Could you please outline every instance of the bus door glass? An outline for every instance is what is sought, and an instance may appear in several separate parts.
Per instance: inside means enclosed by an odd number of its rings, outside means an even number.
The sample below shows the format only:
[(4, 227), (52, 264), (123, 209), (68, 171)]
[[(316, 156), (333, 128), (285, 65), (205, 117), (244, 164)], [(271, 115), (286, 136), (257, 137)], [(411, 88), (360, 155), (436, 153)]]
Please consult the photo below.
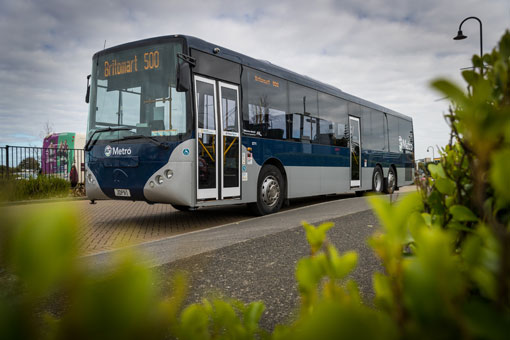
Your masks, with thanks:
[(361, 155), (360, 127), (360, 122), (359, 118), (350, 116), (349, 118), (350, 134), (350, 168), (351, 176), (350, 187), (360, 187), (360, 181), (361, 163), (360, 159)]
[(220, 103), (221, 139), (221, 154), (222, 159), (221, 166), (222, 181), (221, 192), (221, 198), (236, 197), (240, 196), (240, 139), (239, 116), (239, 103), (238, 86), (228, 84), (219, 82)]
[(199, 77), (195, 77), (195, 88), (196, 102), (197, 124), (196, 135), (197, 143), (197, 199), (218, 199), (218, 189), (217, 180), (218, 176), (217, 157), (217, 126), (216, 122), (217, 118), (216, 109), (216, 90), (215, 81), (205, 78)]
[(197, 116), (197, 199), (218, 199), (240, 197), (240, 149), (239, 98), (238, 87), (206, 78), (195, 76), (196, 112)]

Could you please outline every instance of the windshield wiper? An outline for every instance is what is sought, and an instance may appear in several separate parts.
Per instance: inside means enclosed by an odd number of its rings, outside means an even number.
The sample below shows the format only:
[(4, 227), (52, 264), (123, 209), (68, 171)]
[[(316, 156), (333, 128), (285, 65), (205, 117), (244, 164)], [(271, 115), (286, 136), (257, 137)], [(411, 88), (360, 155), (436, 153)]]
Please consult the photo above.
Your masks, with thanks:
[(89, 151), (95, 144), (97, 141), (99, 137), (95, 139), (93, 143), (91, 145), (91, 142), (96, 134), (99, 134), (104, 132), (119, 131), (125, 131), (132, 130), (132, 128), (126, 127), (109, 127), (107, 128), (95, 130), (92, 134), (84, 147), (85, 151)]
[(122, 138), (114, 140), (111, 142), (120, 141), (121, 141), (133, 139), (147, 139), (152, 143), (156, 145), (165, 149), (168, 149), (169, 147), (168, 145), (163, 143), (159, 141), (155, 138), (150, 136), (140, 135), (129, 135), (131, 136), (126, 136)]

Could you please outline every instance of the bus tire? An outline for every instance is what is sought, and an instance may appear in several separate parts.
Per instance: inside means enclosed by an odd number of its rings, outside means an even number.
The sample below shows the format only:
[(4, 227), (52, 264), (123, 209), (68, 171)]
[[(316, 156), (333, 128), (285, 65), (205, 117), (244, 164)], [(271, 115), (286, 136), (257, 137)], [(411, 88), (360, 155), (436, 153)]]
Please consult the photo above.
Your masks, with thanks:
[(386, 185), (385, 192), (388, 194), (393, 194), (396, 189), (397, 185), (397, 179), (395, 171), (393, 167), (391, 166), (390, 166), (387, 179), (386, 181)]
[(190, 207), (185, 206), (181, 205), (179, 205), (171, 204), (171, 206), (175, 209), (179, 211), (185, 212), (189, 212), (190, 211)]
[(284, 201), (284, 181), (280, 171), (276, 166), (270, 165), (265, 165), (260, 172), (257, 185), (257, 203), (250, 203), (250, 209), (258, 216), (274, 213), (280, 210)]
[(376, 193), (382, 193), (384, 190), (384, 178), (383, 173), (381, 168), (378, 164), (374, 169), (372, 180), (372, 190)]

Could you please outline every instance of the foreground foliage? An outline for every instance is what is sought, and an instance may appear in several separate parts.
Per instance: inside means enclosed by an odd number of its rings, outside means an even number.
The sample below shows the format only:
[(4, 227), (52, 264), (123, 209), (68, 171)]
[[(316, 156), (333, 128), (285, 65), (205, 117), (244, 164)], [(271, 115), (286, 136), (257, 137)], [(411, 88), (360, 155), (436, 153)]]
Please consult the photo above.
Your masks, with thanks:
[[(133, 338), (156, 339), (171, 337), (182, 339), (242, 339), (263, 338), (286, 339), (353, 339), (362, 338), (395, 339), (423, 338), (506, 339), (510, 323), (510, 180), (507, 174), (510, 167), (510, 33), (506, 31), (497, 49), (484, 56), (484, 75), (466, 70), (463, 75), (468, 84), (468, 92), (444, 80), (435, 81), (433, 86), (452, 99), (452, 110), (447, 117), (452, 127), (451, 143), (443, 150), (440, 164), (428, 166), (432, 177), (420, 183), (420, 191), (392, 204), (384, 198), (371, 198), (371, 204), (381, 223), (381, 231), (368, 241), (384, 265), (385, 273), (376, 273), (373, 279), (376, 298), (372, 307), (363, 303), (356, 283), (348, 278), (358, 260), (355, 252), (340, 253), (327, 241), (326, 233), (334, 225), (327, 223), (317, 226), (304, 224), (311, 255), (300, 260), (296, 268), (296, 280), (301, 299), (297, 320), (290, 324), (279, 326), (270, 334), (260, 329), (259, 322), (265, 307), (260, 301), (247, 304), (234, 300), (207, 300), (184, 307), (187, 285), (185, 275), (176, 275), (171, 292), (165, 296), (155, 291), (153, 273), (128, 254), (118, 259), (118, 265), (112, 272), (101, 274), (86, 271), (77, 263), (76, 236), (77, 221), (73, 212), (41, 211), (14, 220), (0, 219), (2, 267), (0, 274), (0, 334), (1, 338), (91, 339)], [(65, 297), (65, 307), (57, 316), (46, 312), (55, 292)], [(474, 66), (481, 67), (482, 61), (474, 56)]]

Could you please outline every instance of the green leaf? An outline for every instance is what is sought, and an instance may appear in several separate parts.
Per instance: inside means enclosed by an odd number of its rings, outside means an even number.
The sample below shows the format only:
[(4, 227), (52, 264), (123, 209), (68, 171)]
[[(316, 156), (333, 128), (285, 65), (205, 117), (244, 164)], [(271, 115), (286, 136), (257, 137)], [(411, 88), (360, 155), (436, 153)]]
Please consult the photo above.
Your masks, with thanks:
[(305, 230), (308, 242), (310, 244), (312, 256), (321, 248), (324, 241), (326, 237), (326, 232), (335, 225), (330, 222), (323, 223), (317, 227), (313, 226), (303, 221), (302, 223)]
[(18, 216), (8, 250), (8, 260), (13, 269), (24, 281), (28, 286), (28, 293), (34, 296), (41, 296), (49, 293), (76, 267), (77, 249), (77, 218), (75, 212), (59, 208), (40, 209), (34, 208), (28, 208), (27, 213)]
[(257, 301), (258, 302), (253, 302), (249, 304), (245, 311), (244, 316), (244, 324), (247, 329), (251, 332), (253, 332), (258, 329), (258, 324), (263, 313), (265, 309), (264, 303)]
[(428, 163), (428, 168), (431, 174), (431, 175), (434, 179), (445, 178), (446, 178), (446, 175), (443, 168), (441, 164), (436, 164), (430, 163), (429, 165)]
[(203, 307), (197, 304), (192, 304), (183, 311), (181, 316), (182, 338), (187, 339), (210, 339), (210, 334), (208, 330), (209, 320), (208, 316)]
[(443, 79), (439, 79), (432, 82), (432, 87), (451, 99), (454, 102), (461, 106), (468, 101), (465, 92), (461, 88), (449, 81)]
[(427, 226), (431, 226), (432, 222), (432, 219), (430, 214), (428, 213), (422, 213), (421, 215), (424, 221)]
[(440, 178), (435, 181), (435, 186), (439, 192), (445, 195), (453, 195), (455, 192), (456, 188), (456, 184), (452, 180), (445, 178)]
[(325, 257), (323, 253), (322, 253), (317, 256), (312, 258), (304, 258), (300, 259), (297, 265), (296, 272), (296, 279), (301, 292), (308, 292), (312, 290), (316, 289), (317, 285), (324, 274), (323, 266), (321, 264), (321, 259)]
[(455, 205), (451, 207), (450, 207), (449, 211), (455, 220), (465, 222), (474, 221), (478, 221), (478, 217), (468, 208), (462, 205)]
[(347, 252), (340, 256), (338, 254), (337, 250), (332, 246), (328, 246), (328, 253), (332, 271), (330, 274), (331, 278), (336, 279), (342, 279), (346, 277), (356, 266), (358, 257), (356, 252), (352, 251)]
[(475, 83), (478, 79), (480, 75), (476, 72), (473, 70), (466, 70), (462, 72), (462, 75), (466, 82), (471, 85), (475, 84)]
[(510, 178), (509, 174), (510, 164), (510, 149), (505, 149), (500, 151), (493, 154), (492, 159), (492, 164), (489, 175), (490, 181), (494, 188), (498, 196), (510, 204)]

